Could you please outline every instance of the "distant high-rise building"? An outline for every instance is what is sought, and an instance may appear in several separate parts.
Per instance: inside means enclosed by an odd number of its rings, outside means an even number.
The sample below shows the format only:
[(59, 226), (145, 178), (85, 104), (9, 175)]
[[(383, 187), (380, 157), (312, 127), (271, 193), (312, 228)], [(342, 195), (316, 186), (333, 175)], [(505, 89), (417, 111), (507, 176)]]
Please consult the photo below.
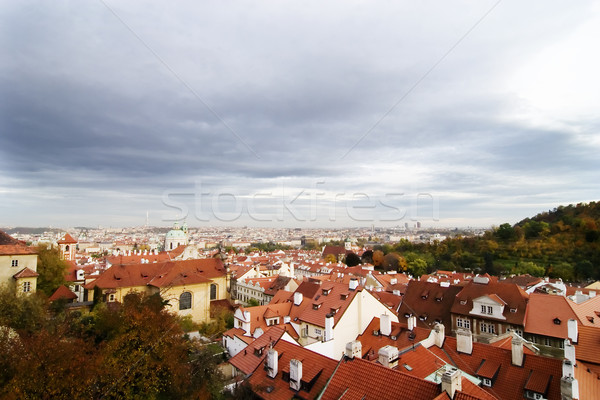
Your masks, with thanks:
[(421, 227), (421, 223), (419, 222), (418, 221), (416, 225), (419, 230)]

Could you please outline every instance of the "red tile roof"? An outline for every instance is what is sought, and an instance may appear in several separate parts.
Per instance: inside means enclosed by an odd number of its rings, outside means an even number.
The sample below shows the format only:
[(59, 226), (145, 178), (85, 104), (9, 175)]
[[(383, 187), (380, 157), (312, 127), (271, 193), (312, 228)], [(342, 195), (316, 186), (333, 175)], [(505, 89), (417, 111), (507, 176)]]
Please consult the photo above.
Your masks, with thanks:
[[(365, 355), (371, 352), (376, 355), (381, 347), (389, 345), (402, 349), (406, 348), (418, 343), (429, 336), (430, 332), (429, 328), (414, 327), (413, 331), (409, 331), (406, 324), (393, 322), (391, 324), (391, 334), (388, 336), (381, 335), (379, 331), (380, 327), (380, 318), (375, 317), (370, 323), (362, 334), (357, 337), (357, 340), (361, 342), (363, 355)], [(377, 335), (373, 334), (377, 330)]]
[(105, 271), (95, 280), (85, 285), (85, 289), (93, 289), (95, 285), (102, 289), (122, 287), (130, 287), (150, 285), (160, 287), (208, 282), (212, 278), (225, 275), (226, 271), (220, 259), (213, 258), (202, 259), (143, 264), (118, 265), (114, 265)]
[(345, 356), (340, 363), (331, 380), (328, 384), (321, 399), (326, 400), (348, 399), (385, 400), (409, 399), (416, 400), (429, 400), (437, 397), (441, 392), (438, 384), (358, 358), (349, 359)]
[[(550, 376), (546, 399), (551, 400), (561, 400), (560, 382), (562, 375), (562, 360), (529, 354), (525, 355), (522, 367), (512, 365), (511, 351), (500, 347), (496, 347), (481, 343), (473, 342), (473, 350), (471, 355), (456, 352), (456, 339), (452, 337), (446, 337), (442, 350), (432, 345), (428, 350), (447, 362), (454, 365), (466, 373), (477, 376), (477, 371), (483, 362), (491, 361), (500, 365), (497, 375), (491, 388), (483, 387), (483, 389), (498, 398), (510, 400), (523, 398), (526, 385), (530, 387), (539, 388), (543, 383), (546, 376)], [(537, 372), (531, 380), (532, 371)]]
[(275, 326), (270, 328), (258, 338), (250, 343), (248, 345), (245, 349), (241, 351), (229, 360), (230, 365), (231, 364), (246, 375), (252, 373), (261, 363), (265, 358), (270, 345), (274, 345), (280, 339), (284, 332), (284, 330), (280, 327)]
[[(446, 332), (450, 332), (452, 328), (450, 311), (453, 305), (454, 300), (457, 294), (462, 290), (462, 286), (450, 285), (446, 287), (434, 282), (418, 281), (409, 281), (408, 286), (398, 313), (399, 320), (406, 323), (407, 315), (413, 315), (417, 317), (417, 326), (431, 328), (438, 319), (445, 327)], [(418, 317), (427, 315), (427, 320), (422, 320)], [(441, 294), (441, 298), (439, 301), (435, 298)], [(425, 292), (428, 295), (423, 299)], [(428, 294), (433, 292), (433, 296)]]
[(69, 233), (65, 233), (65, 235), (61, 239), (56, 242), (59, 244), (74, 244), (78, 243), (77, 240), (72, 237)]
[[(455, 298), (451, 311), (454, 314), (464, 315), (469, 316), (473, 308), (473, 300), (483, 296), (493, 297), (498, 302), (498, 298), (506, 304), (503, 314), (506, 322), (510, 324), (524, 326), (525, 322), (525, 316), (527, 308), (528, 294), (516, 284), (508, 283), (500, 283), (490, 280), (488, 284), (478, 283), (473, 281), (464, 286)], [(516, 309), (516, 312), (511, 312), (510, 309)]]
[(578, 341), (575, 345), (576, 355), (576, 359), (579, 360), (596, 364), (600, 364), (600, 328), (587, 326), (578, 326)]
[(302, 311), (297, 316), (299, 320), (303, 321), (316, 326), (324, 327), (326, 315), (335, 311), (334, 318), (334, 327), (340, 319), (358, 292), (362, 290), (360, 286), (355, 290), (349, 290), (348, 284), (329, 282), (324, 282), (314, 293), (314, 297), (310, 298), (305, 297), (303, 303), (310, 301), (310, 306), (305, 306)]
[[(259, 364), (247, 381), (253, 388), (256, 394), (264, 399), (273, 400), (287, 400), (297, 396), (306, 399), (314, 399), (323, 389), (329, 378), (333, 373), (338, 362), (334, 360), (280, 339), (273, 348), (278, 352), (278, 372), (276, 378), (269, 378), (265, 369), (261, 368)], [(303, 375), (302, 380), (305, 384), (306, 389), (295, 391), (290, 388), (289, 380), (287, 381), (283, 379), (284, 372), (289, 373), (289, 365), (291, 359), (296, 359), (302, 362)], [(314, 382), (306, 382), (306, 377), (314, 377)]]
[(37, 254), (37, 251), (35, 249), (25, 245), (24, 243), (18, 240), (11, 237), (11, 236), (0, 230), (0, 255), (22, 255)]
[(586, 363), (579, 361), (575, 370), (575, 377), (578, 382), (580, 399), (595, 399), (600, 398), (600, 366)]
[(16, 279), (24, 278), (35, 277), (39, 276), (40, 275), (36, 272), (28, 268), (23, 268), (22, 270), (12, 276)]
[(570, 302), (571, 307), (577, 316), (579, 321), (581, 325), (595, 327), (600, 327), (600, 315), (596, 314), (600, 312), (600, 296), (596, 296), (579, 304), (573, 303), (575, 302)]
[(55, 301), (61, 299), (65, 299), (70, 300), (75, 299), (78, 297), (74, 293), (65, 286), (61, 285), (49, 298), (49, 301)]
[(528, 333), (564, 339), (568, 338), (568, 319), (578, 319), (571, 306), (571, 301), (564, 296), (534, 293), (530, 295), (529, 300), (525, 324), (525, 332)]

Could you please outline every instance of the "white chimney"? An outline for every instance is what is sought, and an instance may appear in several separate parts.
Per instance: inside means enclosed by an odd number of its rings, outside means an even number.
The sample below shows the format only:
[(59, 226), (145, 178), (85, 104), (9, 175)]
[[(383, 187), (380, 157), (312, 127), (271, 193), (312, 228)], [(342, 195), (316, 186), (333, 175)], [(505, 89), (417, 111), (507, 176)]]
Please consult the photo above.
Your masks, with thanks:
[(346, 343), (345, 352), (346, 357), (351, 358), (351, 359), (355, 357), (360, 358), (362, 357), (362, 344), (360, 341), (356, 340), (354, 341)]
[(578, 381), (572, 376), (568, 376), (570, 377), (565, 377), (561, 378), (561, 400), (571, 400), (580, 399), (578, 387)]
[(382, 314), (380, 317), (380, 334), (384, 336), (390, 336), (391, 332), (392, 325), (391, 322), (391, 316), (387, 314)]
[(302, 361), (295, 359), (290, 359), (290, 388), (293, 390), (299, 391), (301, 387), (302, 371)]
[(287, 315), (285, 316), (284, 317), (284, 324), (292, 322), (291, 321), (291, 317)]
[(398, 296), (402, 295), (401, 294), (400, 290), (394, 289), (393, 291), (393, 295)]
[(393, 278), (390, 280), (390, 284), (393, 285), (397, 284), (397, 278)]
[(522, 366), (523, 364), (524, 355), (523, 344), (523, 340), (518, 336), (514, 333), (511, 343), (512, 364), (518, 366)]
[(576, 362), (575, 346), (568, 340), (565, 340), (564, 347), (564, 358), (569, 361), (574, 365)]
[(302, 303), (303, 299), (303, 294), (299, 292), (295, 292), (294, 295), (294, 305), (298, 306), (299, 305)]
[(432, 333), (434, 333), (434, 343), (437, 347), (442, 348), (445, 338), (445, 328), (443, 324), (437, 323), (436, 323), (433, 330), (432, 329)]
[(393, 346), (387, 345), (379, 349), (378, 354), (378, 360), (380, 364), (384, 366), (390, 368), (395, 368), (398, 364), (399, 356), (399, 352), (397, 348)]
[(588, 293), (588, 294), (590, 298), (594, 298), (596, 295), (596, 291), (594, 290), (590, 290)]
[(410, 316), (407, 320), (408, 330), (413, 331), (416, 326), (416, 316)]
[(274, 349), (272, 348), (268, 350), (267, 355), (267, 376), (271, 378), (275, 378), (277, 376), (278, 370), (278, 352)]
[(568, 337), (571, 341), (573, 343), (577, 343), (578, 341), (578, 328), (577, 321), (574, 319), (569, 319), (568, 322)]
[(352, 290), (356, 290), (358, 286), (358, 280), (355, 278), (351, 278), (349, 282), (349, 289)]
[(472, 354), (473, 347), (472, 332), (468, 329), (460, 328), (456, 330), (457, 351), (458, 353)]
[(326, 315), (325, 322), (325, 329), (323, 341), (325, 342), (329, 341), (333, 339), (334, 314), (330, 313)]
[(462, 390), (462, 379), (460, 370), (454, 367), (450, 367), (442, 374), (441, 381), (441, 385), (442, 391), (446, 391), (450, 398), (454, 398), (455, 393)]

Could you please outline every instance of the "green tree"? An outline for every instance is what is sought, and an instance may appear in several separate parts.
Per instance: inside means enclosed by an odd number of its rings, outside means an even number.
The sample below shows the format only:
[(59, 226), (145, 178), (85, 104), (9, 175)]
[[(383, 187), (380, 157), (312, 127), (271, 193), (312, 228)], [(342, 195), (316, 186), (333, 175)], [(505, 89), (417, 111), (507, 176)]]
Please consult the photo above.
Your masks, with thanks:
[(39, 276), (37, 282), (37, 289), (45, 294), (49, 296), (61, 285), (65, 284), (65, 273), (67, 269), (67, 265), (65, 261), (61, 259), (60, 249), (46, 244), (42, 244), (37, 247), (38, 256), (37, 269)]

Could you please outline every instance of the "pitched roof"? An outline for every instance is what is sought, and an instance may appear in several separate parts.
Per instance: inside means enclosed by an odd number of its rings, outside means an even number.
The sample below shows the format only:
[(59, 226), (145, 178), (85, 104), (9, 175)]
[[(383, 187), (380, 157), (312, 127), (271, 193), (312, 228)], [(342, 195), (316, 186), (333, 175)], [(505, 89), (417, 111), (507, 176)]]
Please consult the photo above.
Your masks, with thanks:
[(284, 330), (280, 327), (276, 326), (270, 328), (266, 331), (260, 337), (249, 343), (247, 347), (229, 360), (230, 365), (231, 364), (246, 375), (252, 373), (261, 363), (265, 359), (269, 346), (274, 344), (280, 339), (284, 332)]
[(322, 397), (323, 400), (351, 399), (380, 400), (412, 399), (417, 400), (429, 400), (439, 396), (440, 390), (438, 384), (392, 369), (356, 357), (351, 359), (344, 356), (331, 380), (327, 385)]
[(145, 264), (113, 265), (105, 271), (95, 280), (85, 285), (85, 289), (93, 289), (95, 285), (103, 289), (122, 287), (131, 287), (151, 285), (157, 287), (176, 286), (189, 284), (210, 282), (210, 278), (226, 275), (226, 271), (220, 259), (210, 258), (208, 259), (199, 259)]
[(324, 259), (327, 255), (331, 254), (337, 257), (339, 255), (345, 255), (351, 252), (351, 250), (347, 250), (344, 246), (336, 246), (326, 245), (323, 250), (322, 255)]
[(563, 339), (568, 338), (568, 320), (577, 318), (569, 303), (573, 303), (564, 296), (555, 295), (532, 293), (529, 297), (528, 307), (525, 324), (525, 332), (533, 334), (541, 335)]
[[(423, 327), (431, 328), (437, 319), (445, 326), (447, 332), (450, 332), (452, 326), (451, 321), (451, 315), (450, 311), (453, 305), (455, 296), (462, 290), (462, 286), (451, 285), (443, 286), (435, 282), (417, 281), (410, 281), (398, 312), (398, 317), (401, 322), (406, 322), (408, 315), (413, 315), (417, 317), (417, 325)], [(420, 319), (420, 317), (426, 317), (426, 319)]]
[(595, 327), (600, 327), (600, 296), (596, 296), (579, 304), (573, 303), (575, 302), (570, 302), (571, 307), (575, 313), (581, 325)]
[(578, 341), (575, 345), (576, 355), (576, 359), (579, 360), (596, 364), (600, 364), (600, 328), (588, 326), (578, 326)]
[(78, 298), (76, 294), (69, 290), (66, 286), (62, 285), (49, 297), (49, 301), (55, 301), (61, 299), (65, 299), (69, 300)]
[[(473, 281), (464, 286), (460, 292), (456, 295), (451, 311), (454, 314), (469, 315), (473, 308), (473, 300), (484, 296), (493, 297), (498, 302), (497, 298), (501, 299), (505, 304), (503, 315), (507, 323), (522, 326), (525, 324), (525, 316), (527, 309), (528, 294), (516, 284), (508, 283), (499, 283), (493, 280), (491, 280), (486, 284)], [(517, 312), (510, 312), (511, 308)]]
[(65, 235), (61, 239), (56, 242), (59, 244), (76, 244), (77, 242), (77, 240), (72, 237), (69, 233), (65, 233)]
[(35, 277), (39, 276), (40, 275), (36, 272), (26, 267), (27, 268), (24, 268), (15, 274), (14, 273), (13, 278), (18, 279), (24, 278)]
[[(254, 390), (261, 398), (271, 400), (288, 400), (296, 395), (305, 399), (314, 399), (323, 389), (329, 378), (333, 373), (338, 362), (334, 360), (280, 339), (273, 348), (278, 352), (278, 372), (275, 378), (268, 378), (267, 371), (258, 364), (254, 372), (247, 380)], [(300, 391), (295, 391), (290, 388), (289, 379), (284, 381), (284, 374), (289, 375), (289, 367), (291, 359), (296, 359), (302, 362), (302, 381), (304, 384)]]
[(312, 298), (304, 297), (303, 302), (304, 307), (297, 315), (298, 319), (313, 325), (324, 327), (327, 314), (334, 313), (334, 327), (340, 319), (358, 292), (362, 290), (360, 286), (355, 290), (350, 290), (347, 284), (332, 282), (324, 282), (322, 285), (318, 286)]
[(405, 323), (401, 323), (391, 322), (391, 335), (385, 336), (380, 333), (380, 318), (375, 317), (369, 324), (363, 333), (356, 338), (361, 342), (363, 355), (370, 353), (377, 355), (380, 348), (389, 345), (402, 349), (409, 347), (418, 343), (428, 337), (431, 330), (428, 328), (415, 327), (411, 332)]
[(525, 353), (522, 367), (512, 365), (511, 350), (476, 342), (473, 343), (473, 350), (471, 354), (457, 353), (456, 348), (456, 338), (447, 336), (442, 349), (432, 345), (428, 350), (447, 362), (454, 365), (466, 373), (477, 376), (477, 372), (483, 362), (491, 361), (500, 365), (491, 388), (483, 387), (487, 392), (500, 399), (523, 399), (525, 387), (539, 389), (545, 381), (545, 377), (550, 377), (545, 398), (549, 400), (561, 400), (560, 382), (562, 375), (562, 359), (551, 358)]
[(24, 243), (12, 237), (4, 232), (0, 230), (0, 255), (20, 255), (37, 254), (37, 251), (35, 249), (25, 245)]

